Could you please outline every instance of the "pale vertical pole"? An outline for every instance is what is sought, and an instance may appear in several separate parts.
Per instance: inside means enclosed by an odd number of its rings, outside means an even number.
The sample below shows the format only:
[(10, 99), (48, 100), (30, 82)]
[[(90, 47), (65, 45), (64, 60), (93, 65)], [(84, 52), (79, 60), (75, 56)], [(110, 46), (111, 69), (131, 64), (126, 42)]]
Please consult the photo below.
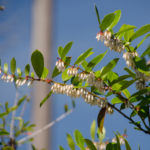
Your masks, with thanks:
[[(44, 56), (45, 66), (50, 70), (51, 59), (52, 39), (52, 0), (34, 0), (33, 3), (33, 7), (32, 26), (32, 51), (36, 49), (38, 49), (42, 52)], [(40, 103), (43, 98), (47, 95), (50, 90), (49, 86), (43, 83), (34, 83), (32, 96), (33, 100), (32, 114), (33, 122), (37, 125), (36, 129), (42, 128), (44, 126), (50, 122), (50, 109), (50, 100), (48, 100), (40, 109)], [(34, 139), (34, 145), (39, 149), (45, 148), (46, 150), (50, 150), (50, 143), (51, 139), (50, 138), (50, 134), (49, 130), (43, 132), (39, 135), (37, 135)]]

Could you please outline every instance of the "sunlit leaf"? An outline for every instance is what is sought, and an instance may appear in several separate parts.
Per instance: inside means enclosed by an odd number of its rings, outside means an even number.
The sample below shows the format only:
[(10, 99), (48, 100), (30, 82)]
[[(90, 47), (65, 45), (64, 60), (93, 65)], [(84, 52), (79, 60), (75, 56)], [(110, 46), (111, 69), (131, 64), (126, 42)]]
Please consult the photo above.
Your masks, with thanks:
[(111, 25), (115, 18), (115, 14), (113, 13), (109, 13), (111, 14), (106, 15), (103, 19), (100, 25), (101, 31), (103, 31), (107, 29), (107, 27), (108, 29), (110, 25)]
[(145, 34), (150, 31), (150, 24), (145, 25), (143, 26), (139, 29), (131, 36), (130, 41), (130, 42), (139, 37)]
[(58, 54), (61, 59), (61, 57), (63, 49), (62, 45), (61, 47), (60, 45), (58, 48)]
[(13, 74), (15, 74), (16, 68), (16, 62), (15, 58), (12, 58), (10, 66), (11, 72)]
[(68, 43), (67, 44), (64, 48), (61, 54), (61, 59), (64, 60), (64, 59), (71, 48), (73, 43), (72, 41)]
[(96, 128), (96, 121), (94, 120), (91, 125), (90, 134), (91, 134), (91, 138), (94, 142), (95, 138)]
[(71, 150), (75, 150), (75, 144), (73, 139), (71, 135), (69, 134), (67, 134), (67, 141), (69, 146)]
[(91, 52), (93, 48), (89, 48), (89, 49), (80, 55), (77, 59), (74, 64), (78, 64), (78, 65), (82, 63), (85, 59), (94, 53), (95, 52)]
[(45, 79), (48, 75), (49, 71), (45, 66), (42, 74), (41, 77), (41, 79)]
[(99, 25), (100, 27), (101, 21), (100, 23), (100, 18), (98, 10), (96, 4), (95, 6), (95, 10), (97, 18)]
[(112, 23), (108, 28), (108, 30), (109, 30), (116, 26), (118, 23), (120, 19), (121, 15), (121, 10), (116, 10), (115, 13), (114, 11), (115, 17)]
[(124, 141), (125, 139), (125, 144), (126, 150), (131, 150), (131, 148), (127, 140), (125, 138)]
[(28, 63), (25, 67), (25, 75), (28, 76), (29, 76), (30, 70), (30, 65)]
[(8, 64), (6, 62), (4, 65), (4, 73), (7, 74), (8, 70)]

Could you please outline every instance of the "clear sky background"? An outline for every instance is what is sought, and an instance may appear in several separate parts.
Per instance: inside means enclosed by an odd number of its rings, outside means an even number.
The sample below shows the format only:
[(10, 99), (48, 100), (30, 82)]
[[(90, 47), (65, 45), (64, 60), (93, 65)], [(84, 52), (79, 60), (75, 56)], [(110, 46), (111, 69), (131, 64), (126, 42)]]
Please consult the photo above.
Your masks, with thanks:
[[(53, 62), (52, 66), (54, 67), (57, 55), (57, 47), (61, 45), (63, 46), (70, 41), (74, 41), (74, 45), (68, 55), (73, 56), (72, 62), (79, 56), (79, 54), (91, 47), (94, 48), (95, 55), (91, 57), (91, 58), (100, 53), (104, 52), (107, 48), (101, 43), (96, 41), (95, 35), (99, 30), (94, 8), (95, 2), (99, 9), (101, 18), (108, 13), (121, 9), (122, 15), (120, 22), (116, 27), (116, 32), (122, 24), (129, 24), (137, 26), (138, 28), (145, 24), (150, 24), (150, 10), (149, 8), (150, 4), (149, 0), (110, 0), (54, 0), (53, 19)], [(15, 56), (18, 66), (24, 68), (24, 65), (30, 61), (31, 45), (31, 19), (32, 0), (15, 0), (11, 1), (7, 0), (0, 0), (0, 5), (4, 5), (6, 8), (4, 12), (0, 12), (0, 56), (3, 62), (10, 62), (11, 58)], [(62, 121), (55, 125), (52, 129), (53, 133), (52, 138), (52, 150), (56, 150), (60, 144), (66, 149), (68, 149), (66, 138), (66, 133), (73, 135), (73, 131), (76, 129), (80, 130), (86, 138), (90, 138), (90, 126), (92, 121), (97, 118), (99, 108), (95, 106), (89, 106), (81, 99), (76, 99), (76, 109), (72, 114)], [(141, 132), (134, 130), (132, 125), (128, 124), (130, 123), (116, 112), (112, 115), (107, 115), (104, 123), (106, 130), (106, 139), (110, 139), (114, 136), (114, 132), (119, 131), (121, 134), (126, 127), (128, 135), (128, 140), (134, 150), (138, 149), (138, 144), (140, 145), (142, 150), (149, 150), (150, 137)], [(71, 106), (71, 101), (69, 97), (60, 95), (52, 95), (53, 107), (53, 119), (54, 119), (63, 113), (63, 107), (66, 103)], [(11, 84), (7, 84), (1, 81), (0, 84), (0, 104), (7, 100), (12, 104), (15, 94), (15, 90)], [(121, 58), (122, 54), (109, 51), (103, 61), (96, 69), (99, 69), (115, 57)], [(114, 70), (119, 72), (120, 75), (124, 73), (119, 71), (122, 69), (122, 65), (125, 66), (125, 62), (121, 59), (118, 66)], [(150, 43), (148, 39), (138, 52), (141, 53)], [(29, 91), (25, 88), (21, 88), (20, 90), (22, 94)], [(25, 118), (27, 119), (30, 111), (26, 111)], [(22, 149), (26, 149), (24, 146)]]

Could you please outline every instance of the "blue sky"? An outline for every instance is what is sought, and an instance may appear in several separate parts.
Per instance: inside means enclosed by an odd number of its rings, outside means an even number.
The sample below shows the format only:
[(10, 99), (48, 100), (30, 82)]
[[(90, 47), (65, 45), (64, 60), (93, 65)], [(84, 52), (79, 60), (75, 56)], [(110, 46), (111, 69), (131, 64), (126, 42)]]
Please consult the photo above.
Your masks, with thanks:
[[(57, 47), (61, 45), (63, 46), (70, 41), (74, 41), (74, 45), (68, 55), (73, 56), (73, 62), (79, 55), (79, 54), (91, 47), (94, 48), (95, 55), (104, 52), (107, 48), (102, 44), (104, 43), (97, 42), (95, 37), (97, 32), (99, 31), (98, 24), (95, 13), (94, 8), (95, 3), (99, 9), (101, 18), (106, 14), (112, 12), (116, 10), (121, 9), (122, 13), (122, 17), (119, 24), (117, 25), (115, 30), (117, 31), (122, 24), (129, 24), (137, 26), (138, 28), (145, 24), (150, 24), (150, 16), (149, 18), (150, 10), (149, 8), (150, 4), (150, 0), (125, 0), (127, 1), (119, 0), (64, 0), (62, 1), (58, 0), (54, 0), (53, 19), (53, 67), (56, 61), (57, 53)], [(31, 52), (31, 16), (32, 0), (15, 0), (11, 1), (7, 0), (0, 0), (0, 4), (5, 5), (6, 9), (2, 12), (0, 12), (0, 56), (3, 62), (10, 62), (10, 59), (15, 56), (17, 63), (20, 67), (24, 68), (24, 65), (30, 61), (29, 57)], [(76, 108), (74, 112), (64, 120), (52, 127), (53, 136), (52, 134), (53, 148), (51, 149), (58, 149), (58, 146), (61, 145), (68, 149), (66, 138), (66, 133), (70, 133), (72, 136), (74, 130), (77, 129), (83, 133), (84, 137), (89, 138), (90, 136), (89, 128), (92, 121), (97, 118), (97, 115), (99, 111), (99, 107), (92, 107), (88, 105), (81, 99), (76, 99)], [(114, 113), (114, 115), (107, 115), (105, 121), (106, 135), (106, 139), (110, 139), (114, 136), (113, 132), (118, 131), (122, 133), (125, 128), (127, 128), (128, 135), (128, 139), (133, 149), (137, 149), (138, 145), (139, 144), (143, 150), (148, 150), (150, 137), (140, 132), (134, 130), (132, 125), (129, 124), (127, 120), (121, 117), (118, 113)], [(71, 105), (71, 101), (69, 97), (60, 95), (52, 95), (53, 109), (53, 119), (54, 119), (63, 113), (63, 107), (65, 103)], [(0, 82), (0, 88), (1, 92), (0, 97), (0, 102), (2, 103), (7, 100), (12, 100), (15, 95), (15, 90), (12, 85)], [(115, 57), (121, 58), (122, 54), (115, 53), (109, 51), (105, 58), (102, 62), (96, 69), (100, 68), (111, 60)], [(125, 63), (122, 59), (118, 66), (115, 70), (121, 74), (124, 72), (119, 72)], [(141, 53), (146, 47), (150, 42), (146, 39), (145, 44), (138, 52)], [(28, 91), (26, 88), (21, 90), (26, 92)], [(28, 112), (25, 116), (27, 120)]]

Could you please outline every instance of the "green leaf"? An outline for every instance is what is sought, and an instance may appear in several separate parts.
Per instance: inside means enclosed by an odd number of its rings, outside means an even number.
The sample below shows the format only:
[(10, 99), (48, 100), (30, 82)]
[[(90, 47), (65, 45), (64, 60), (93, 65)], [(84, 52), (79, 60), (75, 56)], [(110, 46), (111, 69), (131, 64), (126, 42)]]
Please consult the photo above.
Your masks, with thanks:
[(64, 60), (64, 59), (71, 48), (73, 43), (72, 41), (68, 43), (64, 48), (61, 54), (61, 59)]
[(40, 107), (42, 107), (42, 106), (48, 99), (52, 94), (52, 91), (50, 91), (46, 97), (40, 102)]
[(22, 103), (22, 102), (28, 97), (24, 96), (18, 100), (17, 104), (19, 107)]
[(9, 135), (9, 131), (8, 133), (5, 129), (1, 129), (0, 132), (0, 136)]
[(121, 15), (121, 10), (116, 10), (115, 13), (114, 11), (115, 17), (112, 23), (108, 28), (108, 30), (109, 30), (116, 26), (118, 23), (120, 19)]
[(85, 59), (94, 53), (95, 52), (91, 52), (93, 48), (89, 48), (89, 49), (80, 55), (77, 59), (74, 64), (80, 65)]
[(103, 129), (104, 120), (106, 111), (106, 107), (102, 108), (101, 109), (99, 112), (97, 119), (97, 123), (99, 131), (102, 133)]
[(58, 54), (61, 59), (61, 57), (62, 53), (63, 49), (64, 48), (60, 46), (59, 48), (58, 46)]
[(100, 18), (98, 10), (96, 4), (95, 6), (95, 10), (97, 18), (99, 25), (100, 27), (101, 21), (100, 23)]
[(90, 150), (97, 150), (95, 146), (94, 145), (91, 140), (87, 139), (84, 139), (85, 142), (87, 146)]
[(143, 26), (132, 35), (129, 41), (130, 41), (130, 42), (139, 37), (145, 34), (150, 31), (150, 24), (145, 25)]
[(4, 73), (7, 74), (8, 70), (8, 64), (6, 62), (4, 65)]
[(84, 146), (84, 142), (85, 142), (83, 137), (79, 130), (75, 130), (74, 133), (75, 140), (78, 147), (79, 147), (83, 150), (85, 149)]
[(25, 67), (25, 75), (28, 76), (29, 76), (30, 70), (30, 65), (28, 63)]
[(64, 106), (64, 112), (68, 112), (69, 108), (68, 110), (68, 105), (66, 103)]
[(117, 33), (116, 33), (113, 35), (120, 36), (118, 35), (122, 34), (122, 37), (124, 33), (130, 30), (132, 30), (136, 28), (136, 27), (131, 25), (125, 24), (123, 24)]
[(49, 71), (45, 66), (42, 74), (41, 79), (45, 79), (48, 75)]
[(20, 78), (22, 75), (21, 69), (19, 68), (17, 68), (17, 73)]
[(59, 75), (60, 74), (62, 73), (60, 72), (59, 71), (55, 65), (55, 67), (52, 74), (52, 78), (53, 78)]
[(90, 131), (91, 137), (91, 138), (94, 142), (95, 138), (96, 128), (96, 121), (94, 120), (91, 125)]
[(71, 135), (69, 134), (67, 134), (67, 141), (69, 146), (71, 150), (75, 150), (75, 144), (73, 139)]
[(125, 138), (124, 141), (125, 139), (125, 144), (126, 150), (131, 150), (131, 148), (129, 144)]
[(150, 57), (150, 44), (147, 49), (142, 53), (141, 57), (143, 57), (147, 55)]
[(111, 101), (112, 104), (118, 104), (124, 102), (122, 100), (117, 97), (114, 97)]
[(65, 149), (61, 146), (59, 146), (59, 150), (63, 150)]
[(129, 68), (125, 67), (124, 70), (130, 74), (128, 75), (131, 75), (134, 80), (136, 77), (135, 73), (130, 70)]
[(82, 63), (82, 67), (86, 70), (88, 63), (85, 59)]
[(123, 80), (131, 77), (131, 75), (125, 75), (121, 76), (116, 79), (112, 81), (110, 85), (112, 85), (119, 82)]
[(102, 21), (102, 23), (100, 25), (101, 31), (103, 31), (107, 29), (107, 27), (108, 29), (110, 25), (111, 25), (115, 18), (115, 14), (113, 13), (109, 13), (111, 14), (106, 15)]
[(69, 68), (65, 69), (65, 70), (62, 74), (62, 80), (65, 81), (66, 81), (72, 78), (72, 75), (68, 75), (67, 72)]
[(129, 44), (130, 37), (134, 34), (134, 29), (132, 29), (130, 30), (125, 32), (124, 35), (124, 40), (129, 43), (127, 44)]
[(117, 144), (117, 150), (121, 150), (120, 142), (118, 136), (116, 134)]
[(39, 150), (32, 144), (31, 144), (32, 150)]
[(13, 57), (11, 61), (10, 67), (12, 75), (13, 74), (15, 74), (16, 68), (16, 61), (14, 57)]
[(106, 131), (104, 127), (103, 128), (101, 133), (99, 129), (97, 132), (100, 143), (102, 143), (103, 139), (105, 139), (106, 133)]
[(125, 89), (122, 91), (124, 95), (128, 98), (131, 96), (130, 92), (126, 89)]
[(117, 148), (117, 144), (115, 143), (108, 143), (106, 147), (106, 150), (119, 150)]
[(107, 64), (102, 70), (101, 73), (101, 78), (103, 76), (113, 69), (116, 65), (119, 59), (120, 58), (116, 58), (114, 59)]
[(140, 42), (135, 48), (135, 50), (139, 48), (143, 43), (150, 35), (150, 34), (147, 34)]
[(87, 67), (86, 71), (91, 71), (100, 61), (101, 63), (101, 61), (104, 57), (106, 55), (107, 51), (103, 52), (105, 53), (100, 54), (92, 59), (88, 64)]
[(34, 72), (31, 72), (31, 77), (34, 78)]
[(31, 58), (31, 62), (34, 70), (38, 77), (41, 78), (44, 68), (44, 58), (42, 54), (39, 50), (36, 50), (32, 53)]

